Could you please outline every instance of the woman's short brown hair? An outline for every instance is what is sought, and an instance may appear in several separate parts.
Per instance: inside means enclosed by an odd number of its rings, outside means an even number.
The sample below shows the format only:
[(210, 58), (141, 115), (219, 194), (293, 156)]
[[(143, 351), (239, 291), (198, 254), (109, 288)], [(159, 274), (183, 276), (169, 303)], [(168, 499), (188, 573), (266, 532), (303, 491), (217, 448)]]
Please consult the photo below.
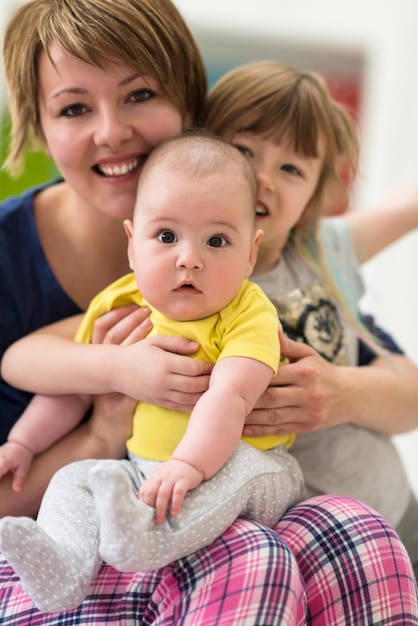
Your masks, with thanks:
[(39, 92), (38, 63), (40, 52), (48, 50), (51, 44), (56, 43), (65, 51), (90, 64), (103, 68), (111, 65), (115, 60), (156, 78), (172, 102), (183, 115), (189, 114), (193, 121), (199, 121), (203, 106), (207, 85), (205, 68), (198, 48), (182, 17), (170, 0), (30, 0), (14, 13), (6, 28), (3, 46), (4, 68), (9, 95), (12, 129), (10, 152), (5, 165), (12, 171), (18, 172), (26, 146), (32, 147), (39, 127)]

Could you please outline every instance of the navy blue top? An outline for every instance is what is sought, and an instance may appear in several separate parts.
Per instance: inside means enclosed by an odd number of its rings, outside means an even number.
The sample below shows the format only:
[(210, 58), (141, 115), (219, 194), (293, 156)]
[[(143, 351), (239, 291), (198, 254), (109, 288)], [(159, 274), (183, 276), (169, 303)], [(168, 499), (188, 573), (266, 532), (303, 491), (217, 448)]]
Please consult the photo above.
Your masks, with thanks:
[[(41, 246), (34, 218), (33, 201), (35, 194), (47, 185), (39, 185), (18, 196), (9, 198), (0, 204), (0, 357), (13, 342), (32, 331), (48, 324), (81, 312), (80, 308), (65, 293), (52, 272)], [(0, 377), (0, 443), (5, 443), (9, 431), (24, 409), (30, 399), (31, 395), (13, 388)]]

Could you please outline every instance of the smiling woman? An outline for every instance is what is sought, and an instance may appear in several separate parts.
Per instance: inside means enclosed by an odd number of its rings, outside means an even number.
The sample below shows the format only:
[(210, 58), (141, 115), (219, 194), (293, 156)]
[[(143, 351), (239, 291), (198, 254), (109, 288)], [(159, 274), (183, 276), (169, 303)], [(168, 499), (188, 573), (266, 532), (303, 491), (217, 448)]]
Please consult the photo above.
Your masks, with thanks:
[[(178, 132), (183, 126), (182, 114), (166, 96), (162, 86), (154, 77), (132, 73), (131, 68), (123, 65), (113, 66), (105, 70), (91, 65), (69, 54), (53, 43), (47, 52), (41, 52), (39, 59), (39, 108), (40, 122), (38, 131), (47, 152), (57, 165), (65, 181), (76, 195), (78, 200), (76, 206), (65, 206), (72, 216), (77, 209), (77, 221), (90, 220), (101, 220), (101, 214), (120, 220), (132, 216), (132, 198), (136, 192), (140, 168), (150, 151), (165, 138)], [(60, 201), (58, 208), (62, 207), (64, 203)]]

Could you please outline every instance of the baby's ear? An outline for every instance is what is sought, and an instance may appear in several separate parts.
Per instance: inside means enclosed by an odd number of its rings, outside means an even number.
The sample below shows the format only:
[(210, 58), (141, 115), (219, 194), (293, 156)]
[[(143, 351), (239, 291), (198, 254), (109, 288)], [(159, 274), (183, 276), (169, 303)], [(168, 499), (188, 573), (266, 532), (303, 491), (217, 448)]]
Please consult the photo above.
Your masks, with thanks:
[(132, 220), (126, 219), (123, 223), (125, 231), (127, 235), (128, 239), (128, 246), (127, 251), (130, 269), (133, 270), (133, 224)]
[(248, 276), (250, 276), (252, 272), (256, 262), (259, 244), (264, 233), (263, 229), (257, 229), (255, 233), (251, 244), (249, 261), (248, 266)]

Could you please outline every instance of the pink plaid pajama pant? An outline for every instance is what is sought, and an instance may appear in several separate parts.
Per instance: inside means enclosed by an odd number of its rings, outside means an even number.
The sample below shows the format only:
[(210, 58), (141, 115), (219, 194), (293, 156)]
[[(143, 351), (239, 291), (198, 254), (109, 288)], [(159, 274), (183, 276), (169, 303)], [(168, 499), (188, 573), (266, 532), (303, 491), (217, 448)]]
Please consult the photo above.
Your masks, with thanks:
[(320, 496), (299, 504), (286, 513), (276, 528), (277, 533), (260, 525), (240, 519), (210, 546), (157, 571), (133, 573), (120, 573), (104, 564), (92, 585), (92, 592), (79, 608), (62, 613), (48, 614), (39, 612), (20, 587), (18, 578), (4, 560), (0, 560), (0, 625), (5, 626), (75, 626), (80, 625), (157, 626), (341, 626), (418, 626), (418, 610), (417, 587), (408, 557), (394, 530), (376, 513), (361, 503), (342, 497)]

